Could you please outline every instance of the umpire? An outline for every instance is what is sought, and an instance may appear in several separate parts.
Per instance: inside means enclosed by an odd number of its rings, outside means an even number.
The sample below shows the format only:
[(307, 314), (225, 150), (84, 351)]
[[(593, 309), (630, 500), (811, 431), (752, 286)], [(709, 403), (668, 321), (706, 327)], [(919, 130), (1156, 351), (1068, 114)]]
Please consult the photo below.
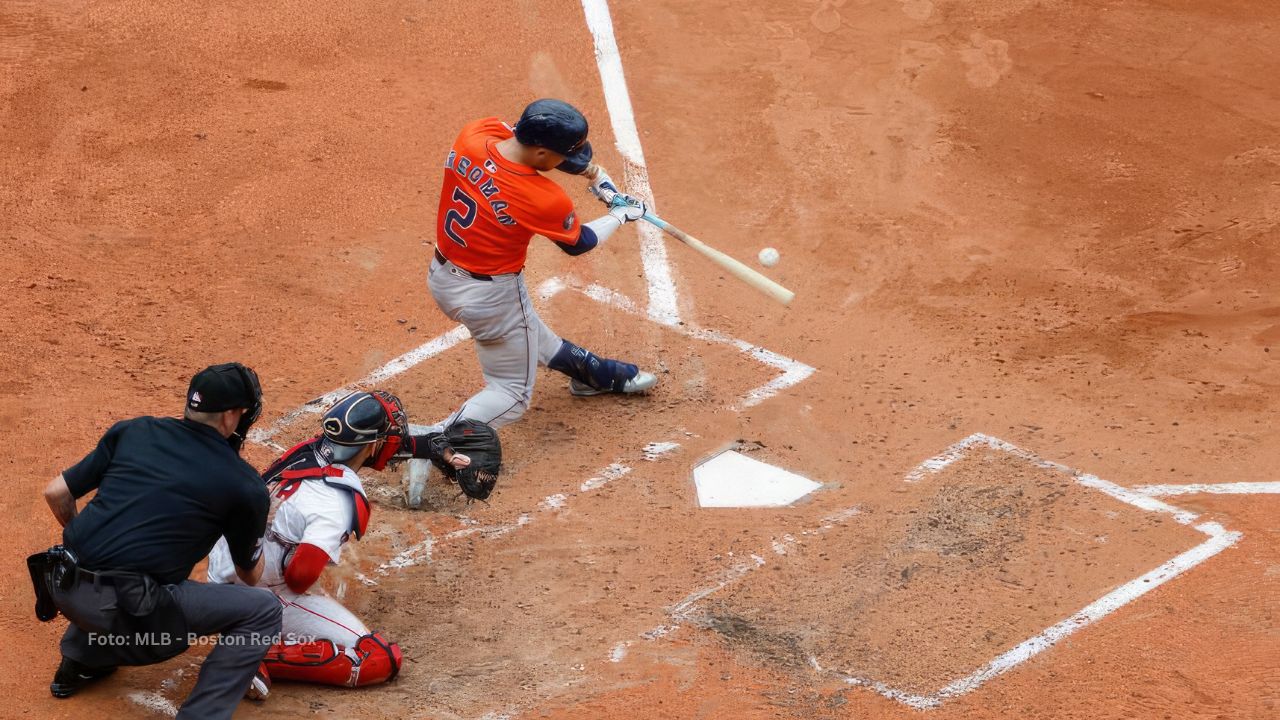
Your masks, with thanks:
[[(71, 622), (61, 642), (62, 660), (49, 689), (56, 698), (68, 697), (123, 665), (143, 665), (162, 661), (184, 652), (195, 639), (216, 634), (220, 636), (203, 664), (194, 688), (177, 715), (183, 719), (230, 718), (281, 627), (281, 607), (270, 591), (238, 585), (212, 585), (188, 580), (195, 564), (206, 556), (221, 535), (227, 538), (238, 576), (252, 586), (262, 570), (261, 544), (270, 503), (261, 476), (239, 457), (240, 444), (261, 412), (261, 389), (255, 372), (236, 362), (208, 367), (191, 378), (183, 419), (142, 417), (115, 423), (85, 458), (53, 479), (43, 494), (57, 520), (63, 525), (63, 544), (28, 558), (37, 594), (37, 616), (46, 621), (61, 611)], [(77, 514), (76, 499), (96, 489), (97, 495)]]

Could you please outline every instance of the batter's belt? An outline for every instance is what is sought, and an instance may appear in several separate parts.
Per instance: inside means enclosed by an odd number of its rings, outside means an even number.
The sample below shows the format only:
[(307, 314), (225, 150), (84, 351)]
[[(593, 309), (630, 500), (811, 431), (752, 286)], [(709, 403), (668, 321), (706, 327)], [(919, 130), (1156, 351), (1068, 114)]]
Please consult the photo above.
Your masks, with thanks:
[[(495, 276), (470, 271), (457, 265), (444, 256), (437, 247), (434, 251), (434, 257), (441, 265), (450, 264), (458, 271), (476, 280), (485, 281), (493, 281)], [(518, 272), (511, 274), (520, 274)]]

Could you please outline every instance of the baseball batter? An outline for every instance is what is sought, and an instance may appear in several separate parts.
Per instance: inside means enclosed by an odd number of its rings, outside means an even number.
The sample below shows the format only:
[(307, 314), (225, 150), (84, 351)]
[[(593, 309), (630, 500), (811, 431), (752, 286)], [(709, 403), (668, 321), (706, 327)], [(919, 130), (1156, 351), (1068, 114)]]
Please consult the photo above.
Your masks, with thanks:
[[(323, 416), (323, 434), (293, 447), (262, 473), (271, 492), (274, 511), (263, 542), (264, 568), (258, 585), (273, 590), (283, 607), (281, 641), (270, 648), (251, 690), (251, 697), (265, 698), (272, 680), (284, 679), (354, 687), (381, 682), (396, 677), (403, 657), (397, 644), (374, 632), (336, 600), (312, 588), (326, 567), (339, 561), (342, 547), (353, 536), (359, 540), (366, 532), (372, 509), (356, 470), (365, 467), (381, 470), (392, 460), (413, 457), (432, 460), (453, 470), (451, 477), (466, 469), (492, 469), (484, 496), (492, 489), (500, 459), (500, 447), (492, 430), (477, 423), (464, 422), (445, 433), (412, 436), (400, 401), (388, 392), (353, 392), (340, 400)], [(239, 582), (225, 538), (210, 553), (208, 575), (210, 583)], [(447, 443), (466, 427), (469, 456), (457, 452)], [(470, 479), (487, 473), (461, 473)]]
[[(445, 315), (465, 325), (473, 336), (486, 384), (445, 422), (467, 417), (497, 427), (519, 420), (530, 404), (538, 364), (569, 375), (572, 395), (645, 392), (657, 383), (656, 377), (632, 364), (601, 357), (553, 333), (533, 308), (522, 271), (531, 237), (542, 234), (569, 255), (580, 255), (602, 244), (624, 224), (640, 219), (646, 210), (642, 201), (622, 194), (626, 203), (585, 224), (580, 222), (570, 198), (556, 182), (542, 174), (554, 169), (581, 175), (588, 171), (592, 155), (586, 119), (576, 108), (560, 100), (540, 99), (527, 106), (514, 129), (495, 117), (477, 120), (464, 127), (447, 155), (439, 207), (435, 256), (429, 272), (429, 291)], [(618, 192), (606, 172), (592, 172), (590, 189), (598, 197)]]

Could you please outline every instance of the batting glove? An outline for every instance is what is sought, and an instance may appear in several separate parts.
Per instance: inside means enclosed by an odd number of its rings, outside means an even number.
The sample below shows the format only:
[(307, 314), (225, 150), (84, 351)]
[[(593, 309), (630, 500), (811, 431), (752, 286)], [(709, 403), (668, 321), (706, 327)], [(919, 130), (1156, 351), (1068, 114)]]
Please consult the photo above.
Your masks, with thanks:
[(589, 186), (589, 191), (606, 205), (610, 205), (614, 196), (618, 195), (619, 191), (611, 178), (603, 169), (599, 169), (597, 173)]
[(642, 219), (647, 212), (647, 205), (640, 198), (630, 195), (618, 193), (614, 196), (612, 206), (609, 213), (624, 224)]

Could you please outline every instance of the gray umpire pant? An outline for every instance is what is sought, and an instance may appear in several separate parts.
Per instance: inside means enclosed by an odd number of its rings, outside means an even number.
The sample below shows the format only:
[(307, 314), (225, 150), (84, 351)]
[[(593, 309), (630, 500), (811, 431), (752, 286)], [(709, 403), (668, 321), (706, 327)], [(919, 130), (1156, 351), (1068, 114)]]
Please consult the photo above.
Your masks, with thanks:
[[(189, 636), (219, 635), (219, 639), (203, 663), (196, 684), (177, 715), (180, 720), (229, 720), (247, 690), (258, 667), (272, 643), (277, 640), (281, 630), (281, 605), (275, 595), (266, 589), (228, 584), (208, 584), (187, 580), (177, 585), (167, 586), (186, 619)], [(75, 623), (90, 629), (111, 627), (115, 606), (114, 588), (88, 582), (75, 584), (69, 592), (56, 594), (57, 604), (69, 618), (75, 618), (61, 640), (61, 651), (64, 656), (90, 667), (98, 668), (122, 664), (120, 657), (109, 644), (91, 642), (90, 632)]]

